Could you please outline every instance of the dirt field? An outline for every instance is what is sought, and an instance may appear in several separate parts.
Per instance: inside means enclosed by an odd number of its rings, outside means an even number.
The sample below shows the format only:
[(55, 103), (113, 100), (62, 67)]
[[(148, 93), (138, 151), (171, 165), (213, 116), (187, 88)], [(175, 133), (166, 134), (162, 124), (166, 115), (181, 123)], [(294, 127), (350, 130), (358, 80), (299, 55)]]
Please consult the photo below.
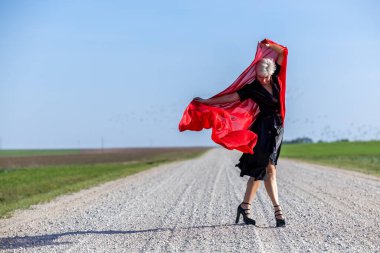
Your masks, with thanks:
[(182, 147), (168, 148), (162, 147), (164, 148), (126, 148), (104, 149), (105, 150), (97, 149), (89, 149), (83, 150), (78, 154), (56, 155), (27, 156), (23, 157), (0, 157), (0, 169), (8, 168), (6, 169), (14, 168), (48, 165), (79, 164), (108, 163), (124, 162), (157, 160), (157, 158), (166, 159), (180, 156), (184, 153), (195, 153), (209, 149), (211, 147)]

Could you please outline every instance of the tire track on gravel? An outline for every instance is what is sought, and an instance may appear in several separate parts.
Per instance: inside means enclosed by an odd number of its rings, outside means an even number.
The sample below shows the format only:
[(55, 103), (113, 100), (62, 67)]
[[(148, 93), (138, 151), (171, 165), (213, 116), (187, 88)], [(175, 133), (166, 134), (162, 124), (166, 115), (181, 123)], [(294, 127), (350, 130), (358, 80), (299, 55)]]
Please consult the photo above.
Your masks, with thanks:
[[(299, 219), (303, 219), (308, 225), (307, 230), (298, 229), (298, 234), (301, 234), (301, 238), (306, 238), (313, 235), (315, 242), (305, 239), (306, 244), (313, 247), (316, 242), (321, 247), (327, 250), (335, 249), (333, 250), (347, 250), (348, 248), (363, 247), (370, 250), (376, 243), (372, 235), (379, 234), (378, 229), (379, 222), (375, 220), (373, 225), (367, 223), (378, 217), (358, 209), (352, 208), (354, 205), (350, 198), (346, 196), (344, 201), (343, 196), (339, 199), (335, 199), (334, 192), (339, 196), (340, 184), (331, 180), (332, 177), (325, 177), (329, 179), (324, 181), (324, 177), (315, 177), (315, 174), (333, 172), (319, 167), (320, 172), (313, 170), (316, 168), (298, 167), (294, 168), (289, 167), (283, 180), (284, 184), (279, 187), (285, 188), (286, 196), (293, 196), (288, 203), (298, 203), (294, 206), (297, 211), (294, 217)], [(291, 180), (296, 172), (298, 176), (298, 181)], [(361, 193), (351, 193), (357, 197)], [(333, 186), (337, 187), (335, 191), (330, 188)], [(326, 186), (321, 189), (318, 185)], [(309, 182), (312, 177), (315, 181)], [(351, 177), (352, 173), (345, 176)], [(367, 233), (363, 233), (364, 228)], [(370, 182), (376, 182), (371, 179)], [(347, 241), (351, 242), (348, 245)]]
[[(203, 173), (199, 173), (196, 175), (198, 182), (198, 187), (194, 191), (194, 197), (191, 202), (192, 206), (191, 213), (189, 219), (190, 220), (188, 229), (194, 229), (199, 228), (197, 229), (202, 231), (202, 229), (206, 226), (202, 224), (205, 219), (205, 212), (204, 214), (205, 209), (204, 204), (202, 207), (201, 204), (209, 195), (209, 179), (213, 174), (213, 170), (209, 169), (205, 170), (207, 174)], [(179, 248), (180, 250), (186, 252), (192, 250), (201, 251), (197, 246), (192, 249), (192, 244), (190, 243), (194, 240), (200, 239), (201, 235), (196, 231), (195, 236), (194, 234), (191, 238), (187, 238), (184, 240)], [(203, 185), (204, 189), (201, 188)]]
[[(177, 241), (182, 238), (178, 237), (176, 234), (180, 234), (188, 228), (186, 227), (179, 227), (178, 224), (183, 222), (183, 220), (190, 218), (194, 215), (194, 210), (193, 212), (195, 202), (190, 198), (195, 195), (196, 197), (198, 191), (197, 186), (200, 185), (199, 177), (195, 176), (192, 177), (190, 176), (198, 171), (194, 168), (197, 168), (198, 164), (197, 162), (193, 162), (192, 169), (188, 169), (185, 174), (180, 177), (186, 180), (192, 179), (192, 182), (184, 193), (180, 194), (181, 199), (168, 204), (169, 207), (174, 206), (174, 208), (169, 210), (166, 217), (163, 218), (160, 224), (161, 227), (171, 227), (170, 233), (162, 234), (158, 237), (153, 234), (145, 248), (150, 247), (150, 250), (159, 250), (168, 251), (172, 250), (170, 242), (174, 240)], [(179, 187), (185, 184), (189, 185), (183, 181), (177, 178), (177, 181), (180, 182)], [(165, 243), (159, 248), (153, 246), (161, 244), (162, 240)], [(190, 203), (192, 208), (187, 208), (185, 203)], [(174, 217), (171, 219), (167, 219), (168, 216)], [(201, 201), (197, 202), (201, 204)], [(191, 209), (191, 213), (189, 213)]]
[[(323, 171), (323, 167), (319, 168), (314, 165), (309, 165), (309, 169), (307, 175), (303, 176), (298, 174), (303, 174), (304, 169), (297, 164), (293, 169), (288, 171), (289, 175), (287, 178), (298, 178), (297, 184), (302, 184), (313, 188), (313, 192), (319, 192), (330, 195), (329, 197), (339, 200), (347, 198), (347, 193), (355, 186), (355, 194), (351, 194), (350, 197), (356, 199), (351, 201), (357, 206), (369, 208), (364, 211), (369, 212), (376, 207), (376, 203), (380, 202), (380, 187), (376, 181), (369, 178), (363, 178), (360, 180), (365, 180), (365, 184), (358, 184), (356, 179), (353, 175), (348, 174), (341, 170), (335, 169), (334, 171), (337, 176), (331, 177), (324, 175), (330, 171)], [(342, 178), (339, 174), (346, 176)], [(293, 184), (289, 179), (287, 182)], [(319, 179), (323, 177), (323, 181)], [(298, 173), (296, 174), (296, 169)]]
[[(357, 187), (355, 187), (355, 194), (350, 194), (349, 198), (347, 198), (347, 189), (342, 189), (342, 187), (335, 182), (330, 180), (331, 182), (326, 184), (321, 187), (321, 183), (317, 182), (310, 182), (304, 178), (300, 180), (295, 184), (288, 181), (287, 182), (288, 185), (292, 185), (293, 187), (297, 187), (298, 191), (293, 192), (302, 192), (311, 196), (335, 208), (341, 212), (348, 216), (354, 220), (358, 219), (364, 221), (373, 217), (372, 212), (376, 207), (375, 204), (380, 202), (380, 196), (378, 195), (373, 199), (369, 199), (368, 194), (363, 194), (360, 192), (356, 191)], [(338, 187), (338, 189), (331, 188), (333, 185)], [(363, 206), (366, 204), (371, 206), (370, 208)]]
[[(140, 194), (130, 194), (129, 197), (135, 200), (128, 208), (123, 210), (116, 215), (109, 216), (108, 224), (102, 226), (98, 226), (96, 230), (105, 230), (109, 228), (109, 224), (121, 224), (117, 222), (117, 221), (128, 215), (134, 212), (129, 212), (126, 210), (149, 210), (152, 208), (148, 201), (144, 201), (144, 197), (151, 196), (166, 185), (170, 185), (174, 184), (177, 180), (176, 175), (183, 167), (188, 166), (185, 164), (181, 164), (177, 167), (179, 168), (171, 167), (167, 169), (172, 171), (172, 168), (175, 168), (174, 173), (168, 176), (161, 179), (162, 180), (160, 184), (154, 183), (156, 181), (155, 177), (150, 177), (148, 181), (144, 184), (136, 186), (134, 190)], [(110, 205), (102, 205), (95, 208), (98, 210), (103, 210), (103, 212), (97, 212), (97, 214), (89, 219), (99, 221), (106, 211), (116, 208), (112, 204)], [(85, 237), (78, 242), (76, 247), (72, 247), (69, 252), (74, 252), (82, 249), (84, 244), (88, 243), (88, 241), (93, 239), (90, 237)], [(140, 224), (144, 224), (144, 219), (147, 215), (145, 212), (140, 215), (132, 215), (133, 221)], [(124, 197), (119, 202), (124, 204), (128, 203), (128, 199)], [(112, 202), (112, 201), (106, 200), (103, 202)], [(102, 241), (101, 237), (98, 242)], [(146, 186), (153, 186), (150, 188)], [(128, 196), (127, 194), (123, 196)], [(125, 191), (121, 190), (125, 193)]]
[(168, 229), (169, 233), (166, 237), (165, 234), (161, 233), (159, 239), (156, 236), (155, 232), (152, 232), (147, 240), (146, 244), (142, 246), (141, 250), (144, 251), (151, 250), (155, 249), (150, 246), (155, 244), (157, 239), (160, 243), (162, 241), (166, 242), (165, 247), (169, 246), (168, 245), (168, 241), (173, 238), (173, 234), (176, 230), (181, 220), (179, 219), (174, 219), (171, 217), (178, 217), (182, 215), (184, 201), (188, 199), (188, 195), (193, 186), (196, 182), (196, 179), (193, 179), (191, 183), (186, 186), (180, 193), (178, 197), (173, 204), (174, 208), (173, 208), (168, 212), (166, 214), (163, 218), (161, 223), (160, 223), (159, 227), (171, 227)]
[[(362, 231), (360, 223), (365, 223), (366, 219), (359, 213), (350, 213), (353, 211), (348, 208), (344, 202), (340, 201), (335, 201), (345, 206), (339, 207), (336, 204), (329, 200), (309, 191), (302, 187), (293, 185), (292, 186), (297, 194), (293, 194), (293, 196), (301, 195), (303, 193), (303, 197), (308, 196), (307, 198), (320, 201), (318, 203), (314, 203), (314, 206), (318, 207), (319, 210), (324, 210), (328, 212), (329, 220), (325, 218), (326, 213), (313, 213), (308, 216), (320, 221), (319, 224), (320, 231), (315, 231), (314, 236), (315, 238), (319, 233), (321, 241), (322, 239), (323, 241), (325, 232), (324, 231), (330, 230), (332, 226), (336, 225), (340, 218), (342, 216), (346, 217), (344, 219), (351, 221), (346, 224), (345, 229), (349, 228), (355, 235), (362, 234)], [(369, 248), (374, 242), (365, 237), (361, 239), (361, 244), (366, 244)], [(375, 233), (378, 229), (378, 225), (376, 228), (372, 228), (369, 232)], [(301, 215), (301, 211), (297, 214)], [(305, 220), (308, 222), (309, 218)], [(351, 219), (347, 219), (348, 216)], [(338, 214), (343, 213), (343, 215)]]
[[(142, 245), (142, 247), (149, 247), (145, 242), (152, 242), (155, 238), (155, 234), (159, 234), (163, 237), (172, 230), (173, 222), (169, 222), (169, 226), (164, 226), (166, 221), (170, 218), (174, 221), (178, 221), (171, 218), (172, 209), (173, 203), (177, 203), (178, 199), (173, 202), (170, 197), (174, 188), (177, 195), (180, 193), (182, 185), (192, 186), (187, 182), (193, 179), (189, 176), (196, 165), (191, 163), (179, 168), (171, 167), (170, 169), (165, 171), (164, 176), (170, 178), (170, 181), (164, 180), (154, 183), (160, 185), (146, 194), (147, 188), (142, 186), (140, 190), (142, 192), (141, 196), (137, 196), (134, 202), (138, 204), (129, 208), (124, 213), (133, 217), (133, 223), (127, 224), (122, 224), (127, 228), (136, 228), (135, 232), (139, 232), (146, 238)], [(135, 210), (141, 210), (142, 212), (138, 217)], [(152, 204), (152, 200), (157, 200), (161, 200)], [(145, 228), (145, 230), (140, 230), (137, 228)], [(187, 181), (178, 180), (183, 178)], [(141, 247), (139, 243), (136, 247)], [(132, 236), (129, 241), (133, 240)], [(154, 211), (158, 209), (158, 213)], [(137, 223), (140, 226), (136, 226)]]

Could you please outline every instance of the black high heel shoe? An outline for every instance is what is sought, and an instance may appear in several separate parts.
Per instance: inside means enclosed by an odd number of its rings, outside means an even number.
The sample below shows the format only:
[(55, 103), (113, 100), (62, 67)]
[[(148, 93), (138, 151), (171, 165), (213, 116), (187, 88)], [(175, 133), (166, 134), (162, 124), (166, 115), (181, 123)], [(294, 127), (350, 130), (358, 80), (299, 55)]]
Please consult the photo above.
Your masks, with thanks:
[[(273, 213), (275, 213), (276, 225), (276, 227), (284, 227), (286, 223), (285, 224), (285, 219), (278, 219), (277, 216), (282, 216), (282, 211), (283, 210), (279, 209)], [(280, 205), (275, 205), (277, 206), (273, 206), (276, 207), (280, 207)]]
[[(244, 209), (240, 206), (242, 205), (240, 203), (237, 209), (237, 215), (235, 223), (237, 224), (238, 223), (240, 218), (240, 214), (241, 214), (243, 215), (243, 219), (245, 224), (250, 224), (255, 225), (255, 220), (248, 217), (247, 215), (251, 213), (246, 213), (246, 210), (251, 210), (249, 209)], [(245, 204), (251, 205), (252, 204), (245, 202), (241, 202)]]

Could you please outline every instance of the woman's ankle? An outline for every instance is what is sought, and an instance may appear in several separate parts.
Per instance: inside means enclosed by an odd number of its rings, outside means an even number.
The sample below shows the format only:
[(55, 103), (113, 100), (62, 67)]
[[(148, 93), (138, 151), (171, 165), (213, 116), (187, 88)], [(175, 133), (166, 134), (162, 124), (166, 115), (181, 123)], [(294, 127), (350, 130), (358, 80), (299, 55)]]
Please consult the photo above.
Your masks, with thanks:
[(250, 209), (251, 204), (248, 202), (244, 201), (240, 204), (243, 209)]

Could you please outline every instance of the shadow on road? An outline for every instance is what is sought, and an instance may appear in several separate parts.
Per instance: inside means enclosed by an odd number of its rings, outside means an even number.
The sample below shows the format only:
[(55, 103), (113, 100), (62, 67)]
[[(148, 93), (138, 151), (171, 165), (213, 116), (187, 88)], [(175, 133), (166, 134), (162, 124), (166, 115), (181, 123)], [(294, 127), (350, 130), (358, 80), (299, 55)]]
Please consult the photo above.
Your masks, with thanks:
[[(68, 232), (53, 234), (44, 235), (28, 236), (24, 236), (6, 237), (0, 238), (0, 249), (8, 249), (25, 248), (52, 245), (73, 244), (73, 242), (53, 242), (63, 236), (77, 235), (94, 234), (102, 234), (106, 235), (119, 234), (133, 234), (137, 233), (158, 232), (163, 232), (170, 231), (172, 232), (187, 229), (193, 229), (216, 228), (238, 226), (247, 226), (243, 223), (240, 224), (213, 225), (203, 226), (184, 227), (166, 228), (158, 228), (139, 230), (128, 230), (124, 231), (120, 230), (90, 231), (78, 231)], [(255, 227), (262, 228), (276, 228), (274, 227), (267, 227), (259, 226), (255, 225)]]

